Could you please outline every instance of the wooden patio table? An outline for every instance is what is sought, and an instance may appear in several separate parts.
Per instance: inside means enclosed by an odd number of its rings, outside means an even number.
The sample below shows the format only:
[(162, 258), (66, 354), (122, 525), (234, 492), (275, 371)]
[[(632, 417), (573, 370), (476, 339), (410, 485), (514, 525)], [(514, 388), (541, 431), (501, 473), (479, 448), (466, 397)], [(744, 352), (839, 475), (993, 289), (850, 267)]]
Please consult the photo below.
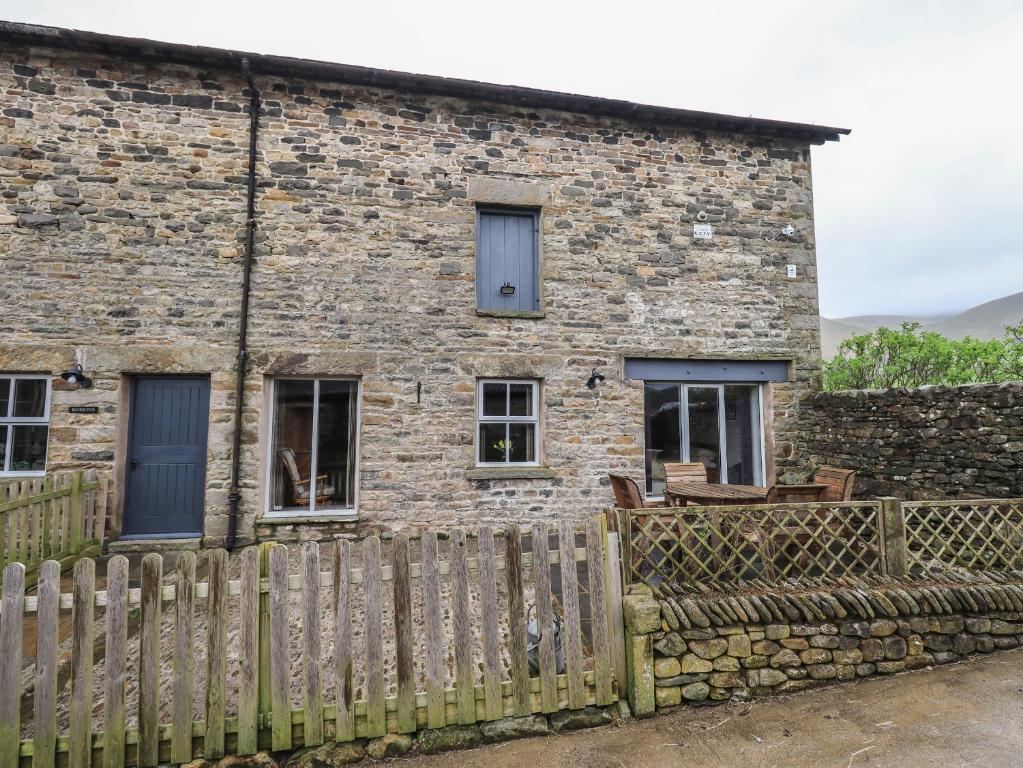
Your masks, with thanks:
[(708, 505), (753, 504), (766, 502), (768, 489), (764, 487), (733, 484), (722, 484), (693, 481), (666, 484), (665, 494), (670, 504), (684, 506), (690, 501)]

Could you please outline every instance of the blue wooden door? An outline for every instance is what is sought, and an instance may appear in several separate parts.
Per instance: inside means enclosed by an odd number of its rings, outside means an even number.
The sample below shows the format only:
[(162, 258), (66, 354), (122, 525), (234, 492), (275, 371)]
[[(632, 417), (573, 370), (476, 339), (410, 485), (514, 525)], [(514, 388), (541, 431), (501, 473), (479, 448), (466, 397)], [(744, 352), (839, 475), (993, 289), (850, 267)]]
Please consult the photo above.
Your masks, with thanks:
[(206, 378), (162, 377), (139, 377), (134, 380), (130, 420), (126, 473), (125, 510), (122, 536), (183, 537), (201, 535), (203, 523), (210, 381)]
[(538, 214), (533, 211), (518, 211), (481, 209), (478, 214), (478, 229), (477, 300), (479, 309), (534, 312), (539, 309), (538, 258)]

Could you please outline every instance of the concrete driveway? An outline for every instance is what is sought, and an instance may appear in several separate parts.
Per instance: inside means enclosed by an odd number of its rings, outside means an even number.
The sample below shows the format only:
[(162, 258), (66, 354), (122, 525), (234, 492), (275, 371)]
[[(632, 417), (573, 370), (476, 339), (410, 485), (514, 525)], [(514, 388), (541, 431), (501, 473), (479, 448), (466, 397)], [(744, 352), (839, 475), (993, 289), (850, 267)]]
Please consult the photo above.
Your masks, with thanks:
[(1023, 766), (1023, 649), (976, 658), (962, 663), (748, 703), (680, 710), (665, 716), (607, 728), (501, 744), (471, 751), (416, 758), (408, 764), (417, 768), (456, 766), (460, 768), (536, 768), (551, 766), (584, 766), (598, 768), (617, 766), (698, 766), (702, 768), (831, 768), (892, 767), (901, 768), (981, 766), (995, 768)]

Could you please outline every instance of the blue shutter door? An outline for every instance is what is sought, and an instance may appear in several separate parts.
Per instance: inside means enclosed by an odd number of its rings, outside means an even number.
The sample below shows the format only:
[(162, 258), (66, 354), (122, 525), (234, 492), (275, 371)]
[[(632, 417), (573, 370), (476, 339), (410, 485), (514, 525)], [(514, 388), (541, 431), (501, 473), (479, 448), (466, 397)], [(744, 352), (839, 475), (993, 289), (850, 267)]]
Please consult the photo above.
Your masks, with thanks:
[(130, 420), (123, 536), (201, 536), (203, 523), (210, 382), (207, 378), (139, 377), (134, 383)]
[[(538, 268), (537, 214), (494, 213), (480, 211), (478, 228), (477, 301), (479, 309), (494, 309), (512, 311), (534, 311), (538, 310)], [(502, 295), (499, 289), (506, 284), (514, 285), (515, 291), (510, 295)]]

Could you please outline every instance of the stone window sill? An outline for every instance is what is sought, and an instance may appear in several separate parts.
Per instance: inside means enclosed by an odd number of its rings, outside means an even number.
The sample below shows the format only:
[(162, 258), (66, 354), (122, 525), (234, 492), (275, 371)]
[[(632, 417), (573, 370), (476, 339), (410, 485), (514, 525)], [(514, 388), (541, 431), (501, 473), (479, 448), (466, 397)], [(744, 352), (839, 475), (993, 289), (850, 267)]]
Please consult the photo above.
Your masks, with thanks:
[(469, 480), (491, 480), (514, 479), (552, 479), (556, 477), (556, 471), (547, 467), (480, 467), (467, 470), (465, 476)]
[(541, 310), (537, 311), (509, 310), (477, 309), (476, 314), (480, 317), (505, 318), (530, 319), (541, 319), (545, 317), (545, 311)]
[(258, 518), (255, 522), (256, 525), (268, 525), (272, 526), (281, 525), (312, 524), (337, 523), (349, 523), (358, 521), (358, 513), (327, 513), (315, 515), (291, 516), (275, 515)]

